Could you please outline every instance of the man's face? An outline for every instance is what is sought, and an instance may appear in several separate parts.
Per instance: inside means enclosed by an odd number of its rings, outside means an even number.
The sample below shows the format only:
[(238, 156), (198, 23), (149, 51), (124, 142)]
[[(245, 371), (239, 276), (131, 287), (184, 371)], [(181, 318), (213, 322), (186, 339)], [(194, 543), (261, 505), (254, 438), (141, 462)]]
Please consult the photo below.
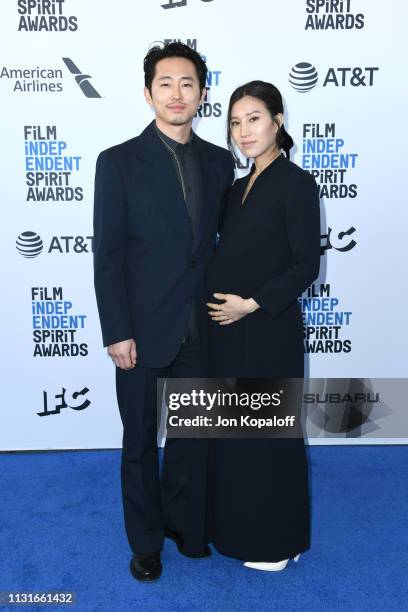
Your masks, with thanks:
[(146, 87), (144, 91), (147, 102), (154, 110), (158, 119), (165, 124), (174, 125), (182, 125), (190, 123), (205, 95), (205, 88), (201, 93), (195, 66), (189, 59), (176, 57), (162, 59), (157, 62), (151, 88), (151, 94)]

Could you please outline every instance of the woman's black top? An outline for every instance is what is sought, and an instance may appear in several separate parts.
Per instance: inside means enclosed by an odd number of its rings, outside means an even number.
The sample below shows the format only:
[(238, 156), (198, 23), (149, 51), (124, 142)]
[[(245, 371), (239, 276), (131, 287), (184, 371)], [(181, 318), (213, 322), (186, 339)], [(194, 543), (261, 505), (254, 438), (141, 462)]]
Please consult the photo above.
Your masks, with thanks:
[(303, 329), (299, 299), (302, 293), (318, 276), (320, 260), (320, 223), (319, 198), (315, 178), (281, 155), (266, 168), (256, 179), (243, 204), (242, 200), (250, 175), (235, 181), (225, 206), (220, 232), (220, 238), (207, 273), (207, 283), (209, 302), (217, 302), (212, 294), (216, 292), (236, 294), (244, 298), (252, 298), (260, 305), (260, 309), (229, 325), (222, 326), (210, 320), (210, 371), (213, 376), (237, 377), (242, 376), (303, 376)]

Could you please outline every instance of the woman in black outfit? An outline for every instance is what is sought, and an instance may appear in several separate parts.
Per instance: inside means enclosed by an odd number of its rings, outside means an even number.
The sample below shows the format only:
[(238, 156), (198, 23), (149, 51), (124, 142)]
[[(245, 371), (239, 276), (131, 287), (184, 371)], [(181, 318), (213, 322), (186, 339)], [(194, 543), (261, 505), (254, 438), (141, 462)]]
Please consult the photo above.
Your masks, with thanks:
[[(247, 157), (255, 159), (250, 174), (236, 181), (225, 206), (219, 241), (208, 271), (210, 330), (210, 370), (213, 377), (239, 378), (276, 377), (304, 377), (303, 325), (298, 298), (318, 275), (320, 258), (320, 220), (318, 191), (314, 178), (289, 160), (289, 151), (294, 143), (283, 127), (283, 104), (279, 91), (270, 83), (254, 81), (235, 89), (230, 101), (228, 113), (228, 144), (232, 150), (232, 140)], [(284, 569), (289, 558), (295, 558), (310, 547), (310, 525), (307, 464), (303, 439), (224, 439), (213, 440), (211, 541), (221, 553), (247, 561), (246, 566), (273, 571)]]

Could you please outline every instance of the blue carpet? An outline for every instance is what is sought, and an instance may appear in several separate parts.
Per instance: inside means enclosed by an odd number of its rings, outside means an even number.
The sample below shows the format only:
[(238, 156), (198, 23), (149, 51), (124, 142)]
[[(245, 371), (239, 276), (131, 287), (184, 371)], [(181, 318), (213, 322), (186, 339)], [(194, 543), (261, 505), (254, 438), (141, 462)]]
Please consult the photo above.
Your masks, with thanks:
[[(408, 447), (310, 447), (309, 452), (312, 483), (312, 547), (296, 564), (291, 562), (285, 571), (274, 574), (248, 570), (238, 561), (216, 554), (205, 560), (190, 560), (179, 555), (174, 544), (167, 540), (163, 554), (164, 572), (158, 583), (140, 584), (133, 579), (128, 570), (130, 555), (123, 527), (119, 477), (121, 454), (117, 451), (91, 451), (0, 454), (1, 475), (0, 534), (0, 591), (75, 591), (76, 604), (67, 609), (105, 611), (240, 611), (244, 612), (283, 611), (400, 611), (408, 609), (408, 518), (407, 511)], [(64, 607), (31, 605), (12, 609), (52, 610)]]

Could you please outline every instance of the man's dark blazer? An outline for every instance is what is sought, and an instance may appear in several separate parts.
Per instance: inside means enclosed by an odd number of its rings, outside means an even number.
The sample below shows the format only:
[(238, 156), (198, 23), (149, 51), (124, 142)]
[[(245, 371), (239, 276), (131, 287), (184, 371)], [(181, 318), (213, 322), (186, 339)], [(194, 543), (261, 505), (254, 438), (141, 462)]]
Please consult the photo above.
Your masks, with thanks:
[(96, 167), (94, 217), (94, 280), (104, 346), (131, 338), (135, 339), (139, 365), (156, 368), (166, 367), (173, 361), (185, 336), (190, 307), (195, 307), (199, 334), (204, 341), (206, 334), (207, 311), (204, 284), (205, 271), (214, 248), (219, 214), (224, 197), (233, 180), (233, 161), (228, 151), (205, 141), (195, 135), (202, 175), (203, 193), (203, 208), (197, 249), (193, 250), (192, 230), (181, 188), (170, 154), (159, 138), (152, 122), (139, 136), (104, 151), (99, 155)]

